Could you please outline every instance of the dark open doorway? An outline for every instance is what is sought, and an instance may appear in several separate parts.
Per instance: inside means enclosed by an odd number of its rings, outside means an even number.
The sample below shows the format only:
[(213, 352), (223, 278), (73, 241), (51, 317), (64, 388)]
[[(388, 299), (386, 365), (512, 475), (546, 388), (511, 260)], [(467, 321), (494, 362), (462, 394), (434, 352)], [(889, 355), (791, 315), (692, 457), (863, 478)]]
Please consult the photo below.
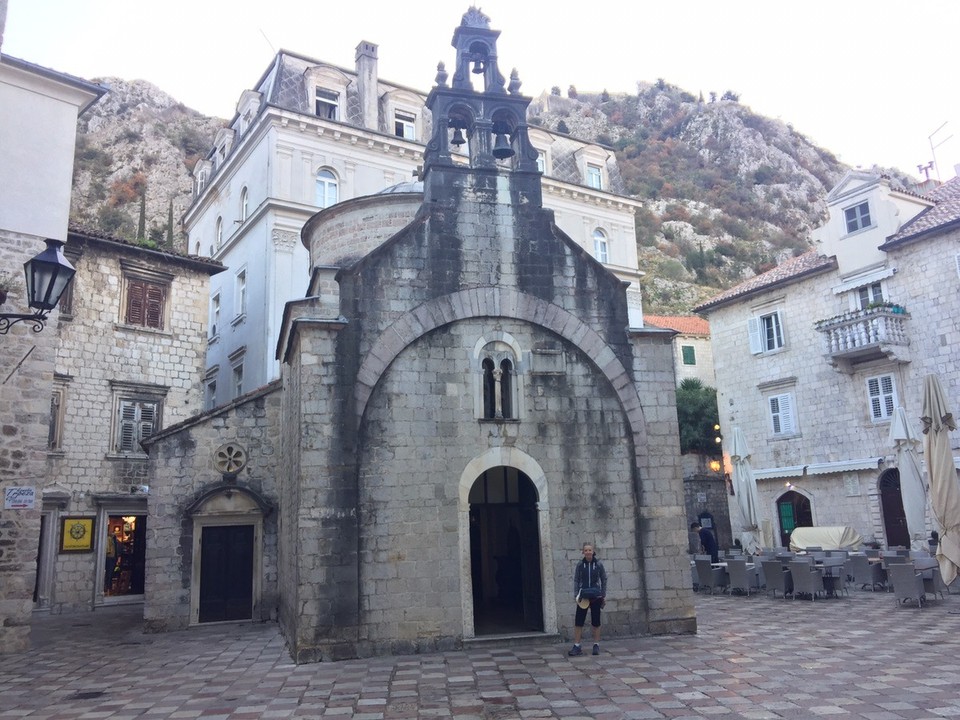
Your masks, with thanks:
[(780, 539), (782, 547), (789, 547), (789, 537), (795, 527), (809, 527), (813, 526), (812, 512), (810, 500), (801, 494), (791, 490), (780, 496), (777, 501), (778, 516), (780, 529)]
[(202, 528), (199, 603), (199, 623), (250, 619), (252, 615), (253, 581), (253, 555), (254, 525), (226, 525), (222, 526), (206, 526)]
[(529, 477), (515, 468), (502, 466), (485, 471), (476, 481), (470, 490), (470, 544), (475, 630), (477, 635), (543, 631), (541, 568), (536, 489)]
[(881, 476), (879, 482), (880, 503), (887, 543), (888, 547), (899, 546), (909, 548), (911, 543), (902, 500), (899, 469), (893, 468), (885, 471)]

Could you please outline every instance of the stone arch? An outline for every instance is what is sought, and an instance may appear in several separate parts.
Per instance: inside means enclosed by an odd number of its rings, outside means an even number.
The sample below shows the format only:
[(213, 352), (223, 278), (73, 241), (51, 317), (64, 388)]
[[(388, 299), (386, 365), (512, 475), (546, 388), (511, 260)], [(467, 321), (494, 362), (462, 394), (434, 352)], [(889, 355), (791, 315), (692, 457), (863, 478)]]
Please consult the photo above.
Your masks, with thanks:
[(499, 466), (513, 467), (524, 473), (533, 483), (538, 496), (537, 511), (540, 536), (540, 543), (544, 629), (544, 633), (551, 634), (558, 632), (556, 602), (553, 590), (555, 583), (552, 558), (552, 538), (549, 515), (549, 489), (544, 471), (533, 457), (513, 447), (494, 447), (469, 461), (461, 474), (458, 486), (458, 521), (461, 600), (464, 638), (475, 637), (473, 591), (470, 559), (469, 494), (474, 483), (483, 472)]
[(582, 351), (585, 357), (605, 376), (617, 397), (631, 431), (635, 464), (640, 467), (640, 453), (646, 439), (643, 411), (632, 377), (605, 340), (590, 326), (568, 311), (552, 303), (518, 291), (494, 287), (485, 287), (458, 291), (426, 302), (403, 315), (380, 333), (365, 356), (358, 371), (355, 392), (357, 428), (359, 427), (374, 389), (386, 370), (402, 350), (426, 334), (442, 326), (458, 321), (483, 317), (503, 317), (525, 321), (549, 329)]

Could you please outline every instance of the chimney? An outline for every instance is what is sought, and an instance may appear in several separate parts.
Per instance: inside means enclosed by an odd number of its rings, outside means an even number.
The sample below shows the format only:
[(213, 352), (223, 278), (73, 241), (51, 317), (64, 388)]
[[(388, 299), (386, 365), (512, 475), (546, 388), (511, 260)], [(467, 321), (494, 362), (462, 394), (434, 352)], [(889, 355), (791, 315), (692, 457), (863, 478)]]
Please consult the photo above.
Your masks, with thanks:
[(361, 113), (361, 125), (366, 128), (374, 130), (379, 130), (378, 113), (378, 72), (377, 68), (378, 54), (378, 45), (367, 41), (361, 41), (356, 49), (356, 67)]

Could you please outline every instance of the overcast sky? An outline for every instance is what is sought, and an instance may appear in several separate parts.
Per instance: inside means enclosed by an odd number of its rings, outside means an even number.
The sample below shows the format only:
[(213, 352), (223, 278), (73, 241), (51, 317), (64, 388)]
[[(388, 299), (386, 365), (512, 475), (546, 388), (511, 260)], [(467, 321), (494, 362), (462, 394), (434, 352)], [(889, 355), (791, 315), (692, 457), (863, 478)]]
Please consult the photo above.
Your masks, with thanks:
[[(960, 159), (960, 94), (953, 71), (960, 25), (960, 1), (934, 0), (911, 4), (896, 0), (726, 0), (645, 1), (487, 0), (477, 3), (502, 33), (498, 47), (502, 73), (518, 67), (525, 94), (534, 95), (553, 87), (635, 92), (637, 81), (653, 82), (660, 78), (695, 94), (734, 90), (751, 109), (786, 122), (851, 165), (896, 167), (917, 176), (917, 166), (932, 160), (931, 134), (941, 180), (950, 179)], [(2, 52), (86, 79), (109, 76), (148, 80), (191, 108), (228, 119), (242, 91), (253, 86), (279, 48), (353, 68), (355, 46), (363, 39), (379, 44), (381, 78), (428, 91), (439, 59), (453, 66), (452, 32), (469, 4), (468, 0), (322, 0), (10, 0)]]

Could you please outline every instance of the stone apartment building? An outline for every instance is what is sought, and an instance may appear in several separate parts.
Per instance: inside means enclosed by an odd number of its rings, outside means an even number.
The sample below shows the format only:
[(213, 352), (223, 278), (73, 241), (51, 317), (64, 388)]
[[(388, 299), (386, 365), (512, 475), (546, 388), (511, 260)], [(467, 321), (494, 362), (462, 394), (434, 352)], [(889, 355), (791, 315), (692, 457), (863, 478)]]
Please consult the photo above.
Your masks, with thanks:
[[(49, 397), (49, 427), (45, 433), (46, 465), (34, 607), (59, 612), (143, 600), (145, 548), (150, 539), (147, 506), (146, 456), (139, 442), (162, 428), (196, 414), (201, 409), (209, 277), (224, 270), (216, 261), (152, 249), (86, 231), (70, 229), (64, 252), (77, 271), (68, 295), (61, 302), (59, 320), (56, 325), (52, 385)], [(64, 543), (74, 525), (86, 529), (91, 539), (75, 548)]]
[[(277, 617), (297, 662), (455, 647), (496, 634), (539, 637), (570, 635), (573, 617), (572, 573), (583, 541), (594, 541), (610, 575), (606, 626), (611, 635), (695, 631), (675, 418), (672, 332), (633, 326), (624, 281), (563, 231), (545, 204), (536, 143), (526, 122), (527, 99), (500, 73), (496, 32), (482, 13), (471, 7), (454, 33), (455, 65), (439, 72), (424, 105), (430, 131), (423, 152), (422, 188), (348, 199), (315, 215), (302, 231), (311, 270), (304, 296), (286, 304), (275, 347), (282, 374), (277, 381), (148, 438), (150, 543), (147, 548), (145, 619), (156, 630), (216, 621)], [(465, 159), (456, 145), (462, 135), (471, 139)], [(311, 179), (314, 162), (297, 162)]]
[(688, 378), (698, 379), (706, 387), (715, 387), (716, 381), (713, 365), (713, 351), (710, 339), (710, 327), (708, 322), (699, 316), (657, 316), (645, 314), (644, 319), (645, 324), (674, 331), (676, 334), (673, 339), (674, 361), (677, 384)]
[[(435, 125), (423, 92), (381, 79), (377, 46), (365, 40), (357, 46), (355, 67), (347, 68), (282, 50), (253, 87), (242, 94), (229, 126), (220, 131), (208, 156), (195, 166), (195, 200), (183, 217), (191, 254), (210, 256), (222, 262), (230, 271), (212, 279), (206, 386), (206, 407), (219, 405), (279, 377), (280, 367), (271, 347), (278, 336), (285, 302), (304, 295), (310, 279), (310, 259), (299, 235), (304, 224), (317, 210), (414, 180)], [(532, 126), (526, 130), (543, 180), (545, 206), (554, 210), (556, 222), (567, 234), (629, 284), (630, 325), (643, 325), (633, 213), (640, 203), (626, 196), (612, 149)], [(465, 164), (473, 139), (462, 129), (451, 154)]]
[[(752, 453), (751, 463), (758, 481), (767, 544), (786, 545), (790, 531), (797, 525), (848, 525), (884, 545), (910, 545), (910, 536), (933, 528), (906, 528), (898, 474), (888, 436), (894, 408), (903, 405), (918, 434), (923, 376), (938, 373), (951, 400), (960, 399), (960, 378), (956, 359), (960, 341), (960, 244), (960, 180), (954, 179), (924, 196), (891, 188), (889, 179), (853, 170), (828, 194), (829, 221), (814, 233), (818, 248), (723, 293), (696, 308), (710, 322), (722, 431), (726, 438), (737, 425), (744, 431)], [(730, 497), (730, 515), (738, 535), (739, 512)]]
[[(28, 312), (22, 264), (43, 250), (45, 238), (64, 241), (67, 233), (77, 117), (105, 93), (104, 87), (0, 53), (0, 189), (0, 268), (9, 273), (10, 290), (0, 308), (1, 313), (24, 314)], [(34, 323), (0, 324), (0, 461), (0, 487), (5, 501), (0, 507), (0, 653), (27, 649), (46, 474), (49, 393), (56, 362), (55, 309), (46, 328), (36, 333)], [(0, 43), (7, 6), (0, 4)], [(14, 503), (9, 491), (29, 500)]]

